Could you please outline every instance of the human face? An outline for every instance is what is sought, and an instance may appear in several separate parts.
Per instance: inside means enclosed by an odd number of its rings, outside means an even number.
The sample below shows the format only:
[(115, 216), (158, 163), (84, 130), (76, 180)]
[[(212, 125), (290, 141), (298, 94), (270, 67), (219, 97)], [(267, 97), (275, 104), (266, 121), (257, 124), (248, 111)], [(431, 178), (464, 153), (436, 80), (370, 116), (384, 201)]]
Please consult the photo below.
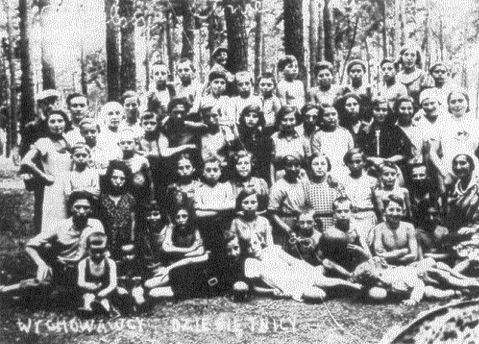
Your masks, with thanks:
[(240, 97), (247, 97), (250, 95), (252, 86), (251, 80), (247, 77), (242, 77), (237, 79), (236, 83)]
[(274, 88), (274, 83), (272, 79), (266, 78), (261, 78), (259, 84), (259, 89), (261, 93), (264, 96), (268, 97), (272, 95)]
[(216, 57), (215, 59), (217, 63), (223, 66), (225, 66), (227, 62), (228, 56), (227, 52), (225, 51), (221, 51)]
[(246, 127), (250, 128), (254, 128), (258, 127), (259, 123), (259, 115), (258, 113), (254, 111), (251, 111), (244, 115), (244, 120)]
[(123, 152), (130, 152), (134, 151), (135, 145), (135, 141), (132, 134), (131, 136), (130, 133), (124, 133), (120, 138), (118, 142), (118, 144), (120, 148)]
[(466, 112), (468, 106), (467, 101), (467, 100), (463, 94), (458, 92), (454, 92), (450, 95), (448, 104), (449, 106), (449, 112), (455, 116), (456, 117), (462, 117)]
[(385, 62), (381, 67), (381, 70), (383, 74), (383, 80), (387, 81), (388, 80), (393, 80), (396, 75), (396, 70), (393, 63), (389, 62)]
[(288, 114), (287, 114), (281, 119), (280, 123), (281, 131), (288, 133), (292, 133), (294, 130), (295, 125), (296, 127), (296, 119), (295, 114), (296, 113), (292, 112)]
[(285, 165), (285, 173), (286, 177), (290, 180), (294, 180), (298, 178), (299, 176), (300, 170), (300, 166), (299, 162), (295, 159), (291, 158), (290, 160), (289, 158)]
[(321, 178), (325, 176), (327, 174), (328, 166), (327, 160), (325, 156), (318, 156), (313, 159), (311, 163), (311, 169), (314, 176)]
[(105, 249), (101, 248), (93, 248), (95, 249), (90, 249), (90, 255), (92, 260), (96, 262), (98, 262), (102, 260), (104, 258), (105, 254)]
[(381, 175), (381, 180), (385, 186), (392, 187), (395, 185), (396, 180), (397, 176), (397, 172), (396, 170), (392, 168), (384, 167), (382, 172)]
[(119, 128), (122, 118), (122, 114), (119, 108), (114, 110), (110, 111), (107, 113), (107, 117), (106, 119), (108, 128), (109, 128), (112, 130), (116, 130)]
[(90, 158), (90, 155), (86, 149), (82, 148), (83, 149), (76, 149), (72, 155), (72, 160), (75, 166), (83, 167), (86, 166)]
[(211, 91), (214, 96), (218, 96), (223, 95), (226, 89), (226, 80), (222, 78), (216, 78), (218, 79), (213, 79), (210, 84), (211, 88)]
[(241, 157), (238, 161), (235, 166), (237, 174), (241, 177), (244, 178), (250, 177), (252, 169), (251, 163), (251, 159), (248, 155), (247, 157)]
[(379, 103), (376, 107), (373, 108), (373, 113), (374, 121), (380, 124), (384, 123), (388, 114), (388, 106), (387, 102), (381, 102), (383, 103)]
[(52, 97), (50, 97), (39, 102), (38, 104), (42, 111), (44, 115), (53, 110), (55, 110), (59, 109), (60, 102), (58, 97), (54, 96)]
[(431, 73), (431, 75), (433, 78), (435, 82), (436, 86), (440, 86), (444, 85), (445, 81), (446, 81), (447, 71), (446, 67), (441, 65), (436, 66), (434, 69)]
[(285, 66), (283, 73), (284, 77), (289, 80), (295, 79), (298, 75), (298, 65), (297, 61), (293, 61), (293, 62)]
[(304, 115), (304, 123), (308, 124), (306, 125), (315, 126), (318, 121), (319, 115), (318, 110), (313, 108), (313, 109), (308, 110)]
[(248, 214), (250, 214), (255, 213), (258, 208), (258, 201), (256, 193), (247, 197), (241, 201), (241, 207), (244, 212)]
[(218, 162), (209, 162), (205, 164), (203, 171), (203, 176), (206, 182), (210, 184), (216, 184), (219, 180), (221, 176), (221, 170), (220, 166)]
[(347, 201), (337, 203), (337, 207), (334, 212), (334, 219), (338, 222), (345, 222), (350, 221), (351, 215), (351, 202)]
[(414, 112), (413, 104), (409, 101), (404, 101), (399, 104), (398, 111), (399, 122), (406, 124), (410, 124), (413, 116)]
[(182, 159), (178, 161), (178, 167), (177, 172), (181, 179), (182, 178), (191, 177), (195, 170), (190, 160), (188, 159)]
[(357, 153), (356, 153), (351, 156), (350, 160), (347, 164), (347, 165), (351, 172), (355, 172), (362, 171), (365, 163), (361, 154)]
[(168, 77), (168, 69), (166, 65), (154, 65), (151, 72), (153, 80), (157, 86), (161, 87), (165, 87)]
[(158, 222), (160, 221), (162, 216), (161, 217), (161, 212), (158, 210), (151, 210), (146, 217), (149, 222)]
[(393, 201), (390, 201), (384, 211), (384, 215), (387, 222), (391, 224), (398, 224), (402, 218), (403, 216), (403, 208), (397, 203)]
[(208, 127), (213, 128), (217, 128), (219, 125), (219, 115), (216, 111), (212, 111), (208, 114), (204, 115), (204, 122)]
[(95, 146), (98, 133), (97, 128), (94, 124), (89, 124), (85, 125), (82, 125), (80, 132), (82, 136), (85, 139), (85, 143), (89, 145), (90, 146)]
[(364, 71), (361, 65), (357, 64), (351, 67), (349, 71), (349, 77), (350, 77), (352, 82), (361, 82), (364, 74)]
[(431, 98), (430, 98), (423, 100), (423, 102), (421, 104), (422, 108), (427, 116), (430, 118), (437, 118), (438, 115), (436, 111), (438, 103), (435, 99)]
[(248, 254), (252, 257), (257, 258), (261, 257), (262, 250), (262, 246), (260, 241), (258, 237), (256, 235), (252, 235), (254, 236), (249, 240), (248, 250)]
[(181, 209), (176, 213), (175, 218), (175, 223), (180, 227), (185, 227), (187, 224), (189, 219), (189, 215), (187, 211), (185, 209)]
[(136, 97), (129, 97), (124, 100), (124, 107), (126, 114), (127, 119), (132, 120), (136, 120), (138, 116), (139, 112), (138, 107), (139, 107), (138, 98)]
[(143, 128), (145, 132), (149, 132), (149, 133), (153, 132), (157, 129), (157, 125), (158, 123), (156, 119), (157, 118), (148, 118), (150, 119), (146, 119), (142, 120), (142, 128)]
[(236, 260), (240, 257), (241, 253), (241, 249), (238, 238), (236, 237), (226, 244), (226, 253), (229, 258)]
[(416, 182), (425, 181), (427, 178), (426, 167), (424, 166), (420, 166), (413, 168), (411, 172), (411, 176), (412, 180)]
[(325, 127), (329, 128), (330, 129), (336, 128), (338, 125), (338, 116), (337, 112), (334, 108), (330, 107), (324, 108), (324, 112), (322, 117), (322, 121)]
[(85, 116), (88, 108), (87, 102), (87, 98), (82, 96), (80, 97), (81, 96), (70, 99), (69, 107), (68, 108), (71, 114), (71, 115), (73, 122), (78, 124)]
[(182, 119), (186, 114), (186, 110), (184, 105), (182, 104), (178, 104), (174, 106), (171, 111), (170, 116), (175, 118), (176, 119)]
[(344, 107), (349, 116), (353, 117), (357, 117), (359, 114), (359, 109), (360, 107), (358, 102), (355, 98), (351, 97), (346, 100)]
[(119, 170), (113, 170), (110, 181), (113, 187), (114, 186), (116, 188), (121, 188), (125, 185), (126, 181), (126, 177), (123, 171)]
[(298, 219), (297, 224), (300, 230), (302, 236), (311, 236), (313, 233), (315, 221), (314, 220), (312, 212), (308, 212), (308, 213), (301, 214)]
[(404, 51), (405, 52), (401, 55), (401, 59), (403, 64), (405, 68), (412, 68), (415, 66), (417, 58), (416, 51), (411, 49), (408, 49)]
[(458, 155), (453, 161), (453, 171), (456, 176), (461, 179), (468, 177), (471, 173), (471, 166), (467, 159), (465, 155)]
[(318, 83), (321, 88), (329, 88), (331, 85), (333, 80), (333, 76), (330, 70), (328, 69), (323, 69), (319, 71), (317, 77)]
[(73, 218), (77, 220), (83, 219), (86, 220), (91, 213), (91, 205), (88, 199), (78, 199), (72, 204), (71, 209), (71, 213)]
[(184, 62), (177, 65), (177, 73), (180, 80), (183, 84), (187, 84), (191, 82), (193, 76), (193, 72), (191, 66), (189, 62)]
[(47, 122), (50, 133), (55, 134), (63, 134), (66, 126), (65, 120), (63, 116), (59, 114), (53, 114), (48, 117), (48, 122)]

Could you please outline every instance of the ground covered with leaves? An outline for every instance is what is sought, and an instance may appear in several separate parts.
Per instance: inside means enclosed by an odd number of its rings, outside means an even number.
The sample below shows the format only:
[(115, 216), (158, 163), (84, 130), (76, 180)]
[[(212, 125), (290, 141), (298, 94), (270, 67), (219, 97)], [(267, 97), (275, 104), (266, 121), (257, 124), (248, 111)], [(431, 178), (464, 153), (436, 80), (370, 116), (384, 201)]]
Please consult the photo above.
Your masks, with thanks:
[[(0, 343), (52, 343), (87, 344), (106, 343), (113, 344), (136, 343), (263, 343), (376, 343), (392, 327), (406, 324), (421, 312), (438, 305), (425, 302), (412, 309), (400, 304), (371, 304), (363, 302), (359, 297), (353, 297), (330, 299), (323, 303), (313, 304), (298, 303), (290, 300), (276, 300), (264, 298), (253, 299), (246, 302), (234, 302), (230, 297), (219, 297), (208, 299), (195, 299), (176, 302), (167, 301), (159, 302), (143, 313), (130, 317), (121, 316), (114, 319), (100, 318), (88, 320), (77, 318), (74, 312), (65, 308), (48, 298), (38, 304), (32, 300), (0, 300)], [(32, 236), (31, 226), (33, 203), (31, 194), (21, 189), (22, 184), (15, 177), (14, 173), (0, 172), (0, 283), (34, 276), (35, 268), (23, 251), (25, 241)]]

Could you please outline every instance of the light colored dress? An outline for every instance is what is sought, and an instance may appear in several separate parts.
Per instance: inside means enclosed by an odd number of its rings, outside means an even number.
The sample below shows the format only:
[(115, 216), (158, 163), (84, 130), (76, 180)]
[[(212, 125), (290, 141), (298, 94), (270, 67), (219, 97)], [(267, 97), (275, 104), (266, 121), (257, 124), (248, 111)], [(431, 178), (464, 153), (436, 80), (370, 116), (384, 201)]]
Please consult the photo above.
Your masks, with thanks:
[(42, 165), (45, 173), (52, 175), (54, 178), (54, 184), (45, 187), (42, 210), (42, 223), (41, 232), (47, 231), (51, 225), (56, 223), (58, 219), (59, 221), (67, 218), (66, 206), (64, 200), (64, 180), (71, 167), (71, 154), (67, 151), (59, 152), (55, 146), (54, 142), (49, 138), (41, 138), (35, 142), (34, 147), (40, 152)]

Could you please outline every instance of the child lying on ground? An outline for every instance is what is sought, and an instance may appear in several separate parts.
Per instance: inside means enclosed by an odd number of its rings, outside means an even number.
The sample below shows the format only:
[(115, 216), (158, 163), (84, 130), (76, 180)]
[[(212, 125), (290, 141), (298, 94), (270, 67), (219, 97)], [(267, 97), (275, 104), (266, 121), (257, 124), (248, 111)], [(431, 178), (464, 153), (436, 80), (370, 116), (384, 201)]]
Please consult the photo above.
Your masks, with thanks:
[(247, 247), (248, 257), (245, 261), (245, 276), (250, 279), (256, 279), (266, 284), (272, 288), (277, 289), (277, 293), (290, 298), (296, 301), (302, 301), (303, 299), (318, 300), (322, 300), (326, 297), (326, 293), (322, 288), (348, 287), (357, 290), (361, 289), (361, 285), (335, 278), (329, 278), (324, 276), (322, 267), (314, 267), (305, 262), (295, 258), (286, 253), (279, 246), (274, 245), (263, 248), (260, 238), (257, 234), (253, 234), (247, 241), (248, 249)]

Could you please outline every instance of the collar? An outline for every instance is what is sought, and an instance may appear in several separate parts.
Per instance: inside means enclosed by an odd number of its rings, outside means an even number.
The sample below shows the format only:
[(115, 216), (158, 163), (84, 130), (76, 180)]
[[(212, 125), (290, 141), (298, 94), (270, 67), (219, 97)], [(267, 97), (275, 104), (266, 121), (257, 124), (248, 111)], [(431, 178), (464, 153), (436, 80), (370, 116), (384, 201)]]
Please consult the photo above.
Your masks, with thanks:
[(299, 137), (299, 135), (297, 131), (295, 129), (292, 134), (293, 135), (290, 135), (286, 136), (283, 132), (279, 131), (278, 134), (278, 138), (284, 138), (289, 139), (287, 138), (295, 139)]

